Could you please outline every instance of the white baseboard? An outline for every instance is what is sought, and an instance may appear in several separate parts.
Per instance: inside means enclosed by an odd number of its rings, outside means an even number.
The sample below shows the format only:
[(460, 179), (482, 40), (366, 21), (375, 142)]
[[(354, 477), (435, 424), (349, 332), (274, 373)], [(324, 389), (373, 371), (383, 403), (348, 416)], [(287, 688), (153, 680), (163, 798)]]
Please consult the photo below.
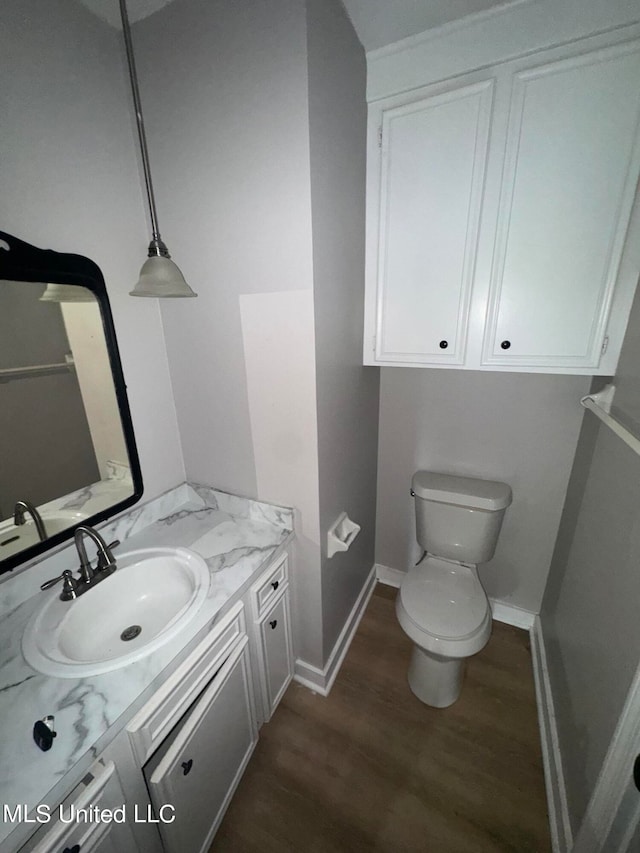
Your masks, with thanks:
[(540, 618), (536, 615), (530, 632), (532, 657), (541, 740), (553, 853), (567, 853), (574, 845), (569, 817), (554, 707)]
[(314, 691), (324, 696), (328, 696), (357, 629), (376, 584), (376, 567), (374, 566), (368, 576), (350, 613), (329, 657), (327, 664), (322, 670), (300, 659), (296, 660), (294, 670), (294, 680)]
[(490, 599), (492, 614), (492, 618), (496, 621), (503, 623), (529, 631), (533, 628), (536, 614), (513, 605), (506, 604), (498, 600)]
[(405, 572), (380, 564), (375, 564), (374, 568), (376, 573), (376, 577), (379, 582), (396, 588), (399, 588), (403, 580), (406, 576)]

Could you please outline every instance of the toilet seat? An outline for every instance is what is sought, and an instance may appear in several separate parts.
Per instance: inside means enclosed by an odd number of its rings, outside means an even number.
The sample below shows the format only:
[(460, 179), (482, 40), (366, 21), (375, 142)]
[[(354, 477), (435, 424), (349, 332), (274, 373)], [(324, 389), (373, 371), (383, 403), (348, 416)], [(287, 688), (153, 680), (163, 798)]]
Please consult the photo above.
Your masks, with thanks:
[(412, 640), (426, 651), (445, 657), (462, 658), (474, 654), (484, 647), (489, 638), (491, 626), (491, 612), (488, 600), (476, 572), (475, 566), (469, 566), (429, 555), (421, 564), (411, 569), (402, 583), (396, 605), (396, 610), (401, 626)]

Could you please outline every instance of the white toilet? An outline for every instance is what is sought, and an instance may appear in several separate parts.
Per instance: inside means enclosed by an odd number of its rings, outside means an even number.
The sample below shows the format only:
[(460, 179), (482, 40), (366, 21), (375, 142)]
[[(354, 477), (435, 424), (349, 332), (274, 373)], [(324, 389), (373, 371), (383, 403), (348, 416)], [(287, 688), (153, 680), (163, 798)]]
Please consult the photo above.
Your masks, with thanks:
[(415, 499), (417, 538), (426, 556), (406, 574), (397, 598), (396, 611), (401, 626), (415, 644), (408, 672), (409, 684), (414, 694), (423, 702), (434, 707), (443, 708), (453, 704), (459, 696), (463, 680), (465, 659), (478, 652), (487, 644), (491, 629), (491, 611), (489, 602), (478, 577), (476, 566), (491, 559), (494, 553), (504, 514), (512, 499), (511, 488), (504, 483), (452, 476), (426, 471), (417, 471), (412, 478), (412, 495)]

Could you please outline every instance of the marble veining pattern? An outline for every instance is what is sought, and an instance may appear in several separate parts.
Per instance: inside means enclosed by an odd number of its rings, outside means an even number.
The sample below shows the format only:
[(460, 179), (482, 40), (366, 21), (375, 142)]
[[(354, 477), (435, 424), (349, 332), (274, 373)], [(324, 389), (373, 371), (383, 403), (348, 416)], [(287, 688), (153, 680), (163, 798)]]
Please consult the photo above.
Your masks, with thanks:
[[(0, 749), (0, 803), (36, 805), (47, 800), (49, 792), (68, 772), (95, 753), (97, 742), (104, 749), (104, 738), (115, 722), (137, 710), (136, 701), (158, 677), (164, 678), (167, 669), (188, 644), (193, 644), (207, 633), (217, 616), (292, 536), (292, 527), (284, 525), (292, 511), (274, 506), (271, 513), (263, 503), (252, 512), (249, 499), (238, 498), (201, 486), (184, 485), (100, 528), (105, 539), (120, 538), (122, 543), (115, 553), (163, 545), (188, 547), (202, 555), (211, 570), (211, 583), (205, 603), (193, 621), (171, 641), (142, 660), (103, 675), (72, 679), (53, 678), (36, 672), (26, 663), (21, 650), (21, 640), (26, 623), (45, 595), (58, 594), (54, 591), (25, 597), (24, 591), (14, 595), (10, 588), (35, 571), (35, 567), (0, 587), (0, 718), (4, 724)], [(32, 741), (33, 722), (49, 714), (54, 715), (58, 735), (51, 750), (43, 754)], [(61, 570), (61, 553), (44, 562), (43, 574), (50, 577)], [(7, 823), (0, 825), (0, 843), (14, 827)]]

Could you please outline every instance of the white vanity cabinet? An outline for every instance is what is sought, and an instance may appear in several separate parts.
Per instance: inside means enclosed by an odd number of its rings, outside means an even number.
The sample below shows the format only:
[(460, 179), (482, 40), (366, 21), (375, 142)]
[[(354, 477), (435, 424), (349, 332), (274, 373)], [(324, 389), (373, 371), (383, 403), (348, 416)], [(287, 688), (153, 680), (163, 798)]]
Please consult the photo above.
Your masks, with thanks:
[[(124, 808), (125, 799), (113, 761), (96, 761), (92, 766), (82, 781), (58, 808), (50, 811), (51, 821), (44, 825), (21, 850), (20, 853), (87, 853), (146, 853), (146, 849), (139, 845), (133, 830), (133, 815), (126, 815), (126, 821), (107, 820), (107, 810), (112, 810), (115, 817), (125, 816), (116, 810)], [(92, 809), (88, 816), (99, 814), (98, 820), (78, 820), (86, 809)]]
[(573, 43), (369, 104), (367, 270), (364, 364), (451, 367), (470, 369), (607, 374), (614, 373), (637, 277), (637, 268), (620, 272), (626, 253), (638, 251), (627, 238), (640, 166), (640, 41), (618, 34)]
[(61, 807), (65, 817), (71, 808), (125, 809), (125, 822), (97, 820), (89, 824), (56, 820), (59, 810), (51, 810), (52, 820), (40, 828), (19, 853), (180, 853), (206, 853), (257, 743), (259, 722), (269, 719), (293, 675), (288, 556), (285, 552), (273, 561), (244, 592), (244, 599), (233, 604), (226, 613), (216, 619), (209, 634), (193, 649), (109, 745)]
[(269, 567), (252, 587), (249, 594), (253, 623), (252, 640), (258, 678), (256, 690), (258, 694), (262, 720), (266, 722), (270, 719), (293, 676), (294, 662), (292, 644), (290, 606), (290, 589), (288, 581), (289, 565), (289, 557), (285, 553)]

